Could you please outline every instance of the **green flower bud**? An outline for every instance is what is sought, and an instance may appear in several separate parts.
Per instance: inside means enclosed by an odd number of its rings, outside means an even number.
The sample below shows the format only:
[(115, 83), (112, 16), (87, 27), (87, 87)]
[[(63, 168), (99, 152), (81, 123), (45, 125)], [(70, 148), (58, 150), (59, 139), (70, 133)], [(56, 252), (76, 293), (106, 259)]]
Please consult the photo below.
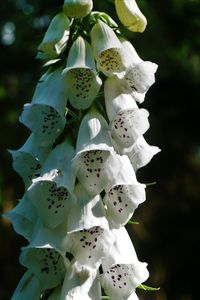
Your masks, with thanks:
[(64, 2), (63, 9), (64, 13), (69, 17), (74, 18), (80, 18), (84, 17), (90, 13), (93, 7), (93, 1), (91, 0), (65, 0)]

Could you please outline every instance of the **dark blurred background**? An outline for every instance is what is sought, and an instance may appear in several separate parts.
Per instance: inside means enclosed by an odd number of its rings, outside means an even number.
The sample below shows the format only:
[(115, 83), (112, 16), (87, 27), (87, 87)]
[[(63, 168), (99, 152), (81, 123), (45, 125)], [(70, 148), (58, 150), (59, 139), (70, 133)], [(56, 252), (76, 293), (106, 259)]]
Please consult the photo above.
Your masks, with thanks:
[[(138, 0), (138, 4), (148, 20), (147, 30), (143, 34), (127, 32), (124, 28), (124, 34), (131, 41), (142, 58), (155, 62), (159, 65), (156, 84), (150, 89), (142, 106), (150, 111), (150, 120), (151, 128), (144, 136), (150, 144), (159, 146), (163, 151), (155, 157), (150, 164), (138, 172), (138, 177), (142, 183), (157, 181), (156, 185), (147, 188), (147, 201), (138, 208), (134, 217), (141, 225), (127, 225), (131, 234), (140, 260), (148, 262), (151, 276), (147, 282), (148, 285), (161, 287), (159, 292), (139, 292), (140, 300), (200, 300), (199, 294), (200, 242), (199, 228), (200, 196), (200, 136), (199, 132), (200, 108), (199, 90), (200, 86), (200, 0), (179, 0), (157, 1)], [(24, 190), (21, 178), (12, 170), (12, 161), (6, 149), (17, 149), (24, 143), (29, 133), (27, 129), (17, 121), (22, 110), (23, 104), (30, 101), (37, 81), (42, 71), (40, 62), (35, 60), (37, 46), (41, 40), (50, 20), (62, 5), (62, 1), (16, 0), (1, 0), (0, 5), (0, 130), (1, 137), (0, 142), (0, 212), (3, 213), (11, 209), (22, 196)], [(24, 270), (18, 263), (20, 247), (26, 245), (26, 241), (15, 233), (7, 220), (0, 219), (0, 300), (10, 300), (13, 291)], [(109, 0), (102, 1), (94, 0), (95, 9), (107, 12), (119, 23), (114, 11), (114, 7)]]

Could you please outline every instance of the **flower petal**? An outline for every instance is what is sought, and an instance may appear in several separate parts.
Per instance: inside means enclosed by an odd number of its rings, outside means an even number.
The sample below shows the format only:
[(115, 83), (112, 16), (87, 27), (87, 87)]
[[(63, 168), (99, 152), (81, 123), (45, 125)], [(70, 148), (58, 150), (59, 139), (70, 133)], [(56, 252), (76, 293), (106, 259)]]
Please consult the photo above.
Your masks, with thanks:
[(102, 84), (101, 78), (97, 76), (95, 69), (95, 64), (91, 47), (88, 42), (79, 36), (70, 48), (66, 67), (63, 72), (66, 84), (69, 86), (69, 100), (72, 106), (78, 109), (85, 109), (89, 107), (97, 95)]
[(39, 54), (38, 52), (37, 58), (44, 59), (51, 59), (56, 57), (62, 53), (65, 49), (69, 38), (69, 34), (70, 22), (66, 15), (62, 12), (61, 12), (55, 16), (52, 20), (46, 32), (42, 41), (38, 47)]
[(91, 197), (86, 191), (80, 184), (77, 184), (75, 188), (75, 194), (77, 201), (72, 207), (72, 208), (68, 217), (68, 223), (67, 230), (68, 228), (68, 233), (70, 233), (84, 229), (88, 229), (95, 226), (99, 226), (102, 228), (108, 229), (108, 224), (107, 220), (105, 216), (105, 210), (100, 195), (94, 196), (96, 197)]
[(111, 135), (113, 139), (117, 145), (120, 149), (127, 148), (131, 147), (141, 135), (145, 133), (148, 130), (149, 126), (148, 118), (149, 114), (147, 110), (135, 108), (136, 109), (128, 110), (124, 110), (118, 113), (118, 114), (114, 119), (111, 124)]
[(145, 17), (140, 10), (135, 0), (115, 0), (115, 6), (118, 17), (122, 24), (129, 30), (135, 32), (142, 32), (145, 30), (147, 23), (147, 21)]
[(37, 216), (36, 211), (34, 207), (25, 195), (15, 207), (11, 210), (3, 215), (3, 217), (4, 217), (11, 221), (15, 231), (19, 234), (26, 238), (29, 242), (30, 241), (32, 236), (36, 221), (37, 221)]
[(32, 102), (24, 105), (24, 110), (20, 117), (20, 122), (29, 128), (34, 133), (37, 140), (39, 144), (44, 146), (49, 145), (54, 143), (55, 139), (59, 136), (62, 131), (64, 127), (66, 122), (65, 117), (65, 108), (67, 101), (67, 91), (62, 78), (61, 71), (63, 70), (59, 69), (51, 73), (47, 73), (42, 76), (41, 80), (42, 82), (37, 85), (35, 93), (33, 97)]
[(124, 63), (123, 58), (122, 46), (118, 38), (112, 29), (106, 24), (100, 20), (98, 20), (96, 24), (93, 27), (91, 31), (91, 39), (92, 47), (94, 51), (94, 54), (98, 64), (98, 68), (107, 76), (124, 71), (125, 67)]
[(104, 85), (105, 102), (106, 108), (106, 112), (109, 120), (112, 121), (119, 112), (123, 110), (133, 109), (138, 108), (138, 107), (132, 96), (129, 94), (124, 92), (123, 81), (116, 77), (117, 76), (113, 76), (106, 79)]
[(112, 231), (104, 229), (98, 226), (96, 226), (89, 229), (85, 229), (69, 234), (66, 240), (66, 251), (72, 253), (75, 259), (81, 264), (94, 268), (98, 268), (101, 263), (102, 259), (105, 257), (114, 241)]
[[(89, 294), (96, 276), (97, 271), (88, 267), (81, 265), (80, 266), (78, 262), (73, 262), (66, 274), (63, 284), (63, 286), (60, 300), (74, 300), (78, 299), (85, 300), (91, 300), (95, 298), (90, 298)], [(97, 298), (94, 299), (97, 300), (98, 298), (98, 293), (96, 293)]]
[(39, 176), (42, 164), (46, 158), (48, 153), (49, 153), (51, 146), (52, 145), (50, 145), (46, 147), (42, 147), (38, 145), (37, 140), (34, 135), (35, 134), (31, 134), (30, 136), (23, 146), (17, 150), (9, 150), (9, 153), (12, 155), (13, 159), (13, 167), (16, 172), (21, 176), (24, 182), (26, 189), (31, 183), (33, 178), (35, 178)]
[(48, 300), (61, 300), (60, 296), (61, 298), (61, 293), (62, 285), (61, 284), (57, 286), (53, 291), (48, 298)]
[(22, 252), (20, 256), (20, 263), (29, 269), (39, 280), (43, 288), (53, 288), (57, 286), (63, 279), (66, 271), (65, 266), (64, 260), (60, 254), (54, 249), (50, 247), (33, 247), (29, 246), (22, 249)]
[(65, 14), (71, 18), (80, 18), (84, 17), (89, 14), (93, 7), (93, 1), (91, 0), (64, 0), (63, 10)]
[(114, 181), (106, 189), (106, 193), (103, 199), (104, 203), (106, 204), (107, 218), (111, 228), (118, 228), (126, 224), (133, 214), (135, 210), (139, 204), (145, 201), (145, 185), (138, 183), (132, 166), (127, 156), (121, 156), (122, 164), (122, 168), (120, 172)]
[(126, 150), (124, 154), (127, 154), (130, 160), (135, 171), (136, 172), (139, 168), (143, 167), (149, 163), (153, 157), (155, 155), (161, 151), (157, 146), (152, 146), (147, 143), (143, 137), (142, 135), (131, 148), (127, 149)]
[(89, 194), (96, 195), (100, 193), (103, 189), (109, 178), (111, 178), (118, 173), (122, 165), (120, 164), (112, 146), (111, 145), (111, 141), (108, 132), (108, 126), (105, 120), (97, 111), (91, 111), (87, 114), (86, 114), (81, 123), (78, 135), (77, 142), (77, 153), (74, 159), (74, 167), (75, 173), (80, 183), (82, 184)]
[(138, 64), (135, 66), (130, 66), (127, 70), (124, 79), (126, 81), (127, 85), (127, 90), (128, 88), (130, 92), (133, 92), (146, 93), (151, 86), (155, 81), (155, 75), (154, 75), (157, 69), (157, 64), (147, 61), (142, 61), (142, 62)]
[(37, 277), (32, 274), (32, 272), (28, 271), (26, 271), (20, 280), (17, 286), (13, 295), (12, 296), (12, 300), (16, 300), (29, 299), (31, 294), (31, 298), (34, 299), (40, 299), (40, 297), (42, 293), (42, 288), (40, 284), (40, 282)]
[(146, 269), (147, 264), (138, 261), (136, 253), (128, 234), (125, 228), (121, 227), (120, 229), (114, 230), (112, 231), (116, 238), (109, 255), (105, 258), (102, 264), (104, 272), (101, 276), (102, 287), (103, 287), (106, 294), (113, 299), (119, 300), (126, 299), (134, 292), (136, 287), (148, 278), (149, 274), (147, 268)]

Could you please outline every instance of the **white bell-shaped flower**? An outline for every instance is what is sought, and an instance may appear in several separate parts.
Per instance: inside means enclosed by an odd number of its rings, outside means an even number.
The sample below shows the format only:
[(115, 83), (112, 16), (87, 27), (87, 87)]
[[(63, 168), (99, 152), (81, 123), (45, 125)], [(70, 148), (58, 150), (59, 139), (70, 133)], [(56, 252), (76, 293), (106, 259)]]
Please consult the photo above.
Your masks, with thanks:
[(88, 42), (79, 36), (76, 40), (72, 45), (69, 51), (66, 67), (63, 72), (65, 83), (69, 89), (68, 94), (71, 105), (77, 109), (86, 109), (90, 106), (97, 95), (102, 84), (100, 77), (96, 74), (95, 64), (91, 47)]
[(64, 0), (63, 10), (66, 15), (71, 18), (82, 18), (89, 14), (91, 11), (93, 7), (93, 1), (91, 0)]
[(21, 176), (24, 182), (26, 188), (31, 184), (32, 180), (33, 179), (39, 176), (42, 164), (43, 164), (51, 148), (51, 145), (43, 147), (39, 145), (38, 146), (37, 139), (34, 134), (31, 134), (23, 146), (17, 150), (9, 150), (9, 152), (12, 156), (13, 160), (13, 167), (16, 172)]
[(62, 53), (65, 49), (66, 48), (69, 37), (70, 27), (70, 21), (67, 17), (63, 12), (60, 12), (53, 18), (46, 32), (42, 41), (38, 47), (39, 54), (38, 52), (37, 57), (38, 58), (47, 60), (50, 59), (55, 58)]
[(106, 188), (106, 193), (103, 199), (106, 206), (107, 218), (111, 229), (112, 228), (118, 228), (125, 225), (129, 220), (132, 216), (135, 210), (139, 204), (145, 201), (145, 185), (139, 183), (136, 178), (135, 173), (131, 164), (127, 156), (122, 156), (121, 158), (122, 164), (122, 168), (117, 178), (114, 179), (112, 183), (111, 181)]
[(157, 146), (152, 146), (148, 144), (145, 140), (143, 136), (141, 136), (135, 143), (133, 146), (128, 149), (125, 149), (124, 154), (128, 155), (129, 158), (135, 171), (136, 172), (139, 168), (143, 167), (149, 163), (153, 157), (155, 155), (161, 151)]
[(66, 228), (62, 226), (58, 228), (50, 230), (42, 225), (40, 221), (38, 221), (35, 227), (31, 242), (27, 247), (23, 247), (20, 257), (20, 263), (29, 269), (40, 281), (41, 285), (43, 289), (53, 288), (59, 285), (63, 279), (65, 275), (66, 270), (69, 265), (69, 260), (65, 256), (63, 247), (66, 234)]
[(131, 147), (141, 135), (143, 135), (149, 128), (149, 123), (148, 118), (149, 114), (147, 110), (146, 109), (142, 109), (134, 108), (136, 109), (131, 109), (120, 111), (114, 119), (110, 125), (111, 134), (112, 138), (119, 149), (122, 149)]
[(42, 293), (42, 288), (39, 280), (30, 270), (26, 271), (20, 280), (17, 286), (13, 295), (12, 296), (12, 300), (18, 300), (29, 299), (31, 294), (31, 298), (35, 300), (38, 299), (40, 299), (40, 297)]
[(37, 219), (38, 218), (37, 213), (34, 207), (31, 202), (27, 199), (26, 194), (25, 195), (13, 209), (3, 215), (3, 217), (4, 217), (11, 221), (15, 231), (24, 237), (30, 242)]
[(100, 20), (99, 19), (93, 27), (91, 31), (91, 40), (92, 46), (97, 63), (98, 69), (103, 72), (107, 76), (117, 73), (119, 73), (125, 70), (125, 63), (126, 59), (123, 54), (121, 42), (120, 41), (112, 29), (107, 24)]
[(73, 176), (71, 162), (74, 155), (74, 149), (70, 142), (71, 141), (66, 140), (61, 144), (54, 148), (47, 159), (41, 172), (41, 176), (34, 180), (32, 184), (27, 191), (27, 195), (32, 204), (35, 206), (36, 210), (44, 225), (50, 228), (54, 228), (64, 221), (66, 219), (70, 209), (73, 190), (75, 182), (75, 177)]
[(40, 81), (37, 85), (32, 101), (32, 103), (28, 103), (24, 105), (24, 110), (20, 117), (20, 122), (26, 126), (34, 133), (37, 140), (38, 144), (45, 146), (48, 145), (53, 144), (55, 140), (61, 133), (64, 127), (66, 122), (65, 115), (65, 109), (68, 97), (67, 88), (62, 77), (62, 69), (60, 68), (52, 72), (47, 72), (41, 77)]
[(151, 86), (152, 86), (155, 81), (155, 75), (154, 75), (157, 69), (157, 64), (148, 61), (144, 61), (140, 63), (127, 69), (125, 74), (124, 79), (127, 84), (127, 88), (129, 88), (131, 92), (135, 91), (141, 93), (146, 93)]
[(110, 122), (117, 116), (119, 112), (125, 110), (138, 108), (138, 107), (135, 101), (131, 95), (131, 94), (124, 92), (124, 88), (122, 80), (120, 80), (117, 76), (113, 76), (108, 78), (107, 78), (104, 83), (104, 89), (105, 101), (106, 111), (108, 118)]
[(93, 109), (86, 114), (81, 123), (78, 134), (76, 149), (76, 155), (74, 159), (74, 170), (77, 177), (80, 183), (82, 184), (89, 194), (96, 195), (100, 193), (109, 179), (117, 175), (121, 167), (121, 164), (116, 155), (112, 146), (108, 131), (108, 126), (105, 120), (100, 113)]
[(101, 228), (108, 229), (108, 222), (105, 216), (105, 210), (102, 201), (101, 196), (99, 195), (93, 196), (95, 197), (89, 195), (82, 185), (78, 183), (76, 186), (74, 191), (75, 195), (77, 201), (72, 205), (69, 216), (68, 217), (67, 224), (68, 224), (67, 228), (67, 232), (70, 233), (78, 231), (83, 229), (90, 229), (91, 227), (100, 226)]
[(101, 276), (101, 280), (102, 286), (105, 292), (111, 299), (120, 300), (127, 300), (130, 295), (135, 292), (135, 288), (147, 279), (149, 275), (147, 268), (147, 264), (139, 261), (136, 254), (133, 246), (129, 236), (125, 228), (121, 227), (122, 228), (113, 231), (116, 239), (113, 245), (109, 255), (105, 258), (102, 264), (103, 270), (104, 272)]
[(77, 262), (76, 261), (72, 261), (71, 265), (68, 269), (66, 273), (62, 288), (62, 290), (60, 300), (74, 300), (78, 299), (85, 300), (101, 300), (101, 294), (99, 289), (96, 290), (95, 294), (95, 298), (93, 298), (91, 291), (95, 282), (96, 276), (98, 271), (87, 266), (81, 265)]
[(133, 32), (142, 32), (145, 30), (147, 23), (147, 21), (145, 17), (140, 10), (135, 0), (115, 0), (115, 6), (118, 17), (122, 24), (129, 30)]

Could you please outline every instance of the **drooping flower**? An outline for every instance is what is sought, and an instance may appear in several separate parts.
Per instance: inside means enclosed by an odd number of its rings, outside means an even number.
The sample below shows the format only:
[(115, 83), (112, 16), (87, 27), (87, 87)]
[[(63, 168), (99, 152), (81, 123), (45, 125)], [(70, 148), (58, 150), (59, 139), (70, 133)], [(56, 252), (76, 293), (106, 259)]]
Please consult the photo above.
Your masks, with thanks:
[(38, 83), (33, 97), (32, 102), (24, 105), (24, 110), (20, 117), (20, 122), (29, 128), (34, 134), (38, 144), (42, 146), (52, 145), (57, 137), (61, 134), (66, 122), (65, 115), (65, 109), (67, 101), (67, 87), (64, 83), (62, 76), (62, 69), (60, 68), (52, 72), (48, 72), (43, 75)]
[(29, 299), (31, 294), (31, 298), (34, 299), (40, 299), (40, 297), (42, 293), (42, 288), (39, 279), (29, 270), (25, 272), (18, 284), (13, 295), (12, 296), (12, 300), (16, 300)]
[(41, 176), (34, 180), (32, 184), (27, 191), (27, 195), (29, 199), (36, 209), (38, 214), (42, 221), (47, 227), (54, 228), (64, 221), (66, 219), (71, 206), (73, 190), (75, 182), (75, 178), (72, 172), (71, 161), (74, 156), (74, 149), (69, 140), (65, 140), (63, 143), (56, 146), (47, 159), (43, 167), (41, 172)]
[(38, 58), (47, 60), (50, 59), (55, 58), (61, 54), (65, 49), (69, 38), (70, 25), (70, 21), (67, 17), (63, 12), (60, 12), (53, 18), (46, 32), (42, 41), (38, 47), (39, 54), (38, 52), (37, 57)]
[(122, 45), (118, 38), (112, 29), (106, 24), (100, 20), (98, 20), (96, 24), (93, 27), (91, 31), (91, 40), (92, 46), (97, 63), (98, 69), (102, 71), (106, 76), (109, 76), (116, 73), (119, 73), (125, 70), (125, 66), (124, 63), (125, 57), (123, 57)]
[(64, 0), (63, 10), (66, 15), (71, 18), (82, 18), (89, 14), (91, 11), (93, 7), (93, 1), (91, 0)]
[(135, 291), (136, 287), (147, 279), (149, 275), (147, 268), (147, 264), (139, 261), (135, 252), (134, 248), (127, 232), (125, 228), (121, 227), (122, 228), (112, 231), (115, 235), (116, 239), (113, 245), (109, 255), (105, 258), (102, 264), (103, 270), (104, 272), (101, 276), (101, 283), (103, 288), (105, 292), (111, 299), (120, 300), (124, 300), (128, 299), (131, 294), (135, 295)]
[(33, 179), (39, 176), (42, 164), (43, 164), (51, 148), (51, 145), (44, 147), (38, 145), (37, 140), (34, 134), (31, 134), (23, 146), (17, 150), (9, 150), (13, 158), (13, 167), (16, 172), (21, 176), (24, 182), (26, 188), (31, 184), (32, 180)]
[[(97, 287), (96, 282), (97, 270), (93, 269), (88, 266), (81, 265), (77, 262), (76, 261), (72, 261), (72, 262), (66, 273), (62, 288), (61, 297), (58, 299), (63, 300), (70, 300), (74, 299), (89, 300), (101, 300), (101, 294), (100, 285), (98, 286)], [(93, 295), (92, 290), (95, 285), (95, 296)]]
[(120, 111), (138, 108), (138, 107), (135, 101), (131, 95), (131, 94), (124, 92), (124, 88), (122, 84), (122, 82), (117, 76), (114, 76), (107, 78), (104, 83), (104, 89), (105, 101), (106, 111), (108, 118), (110, 122), (117, 116)]
[(118, 228), (125, 225), (129, 220), (132, 216), (135, 210), (139, 204), (145, 201), (145, 185), (139, 183), (136, 178), (133, 168), (127, 156), (122, 156), (121, 158), (122, 164), (122, 168), (117, 178), (110, 182), (105, 189), (106, 193), (103, 199), (106, 206), (106, 210), (107, 214), (106, 215), (111, 229), (112, 228)]
[(136, 109), (130, 109), (119, 112), (110, 125), (111, 131), (111, 135), (114, 141), (117, 145), (118, 149), (122, 149), (131, 147), (141, 135), (145, 133), (148, 130), (149, 126), (148, 118), (149, 114), (147, 110), (135, 108)]
[(20, 263), (24, 266), (30, 271), (38, 278), (43, 289), (53, 288), (59, 285), (63, 279), (65, 275), (66, 270), (69, 265), (69, 260), (65, 257), (63, 245), (66, 233), (65, 227), (61, 227), (54, 229), (50, 230), (42, 225), (40, 221), (38, 221), (35, 227), (31, 242), (28, 246), (22, 248), (22, 251), (20, 255)]
[(108, 131), (108, 126), (105, 120), (100, 113), (94, 110), (92, 110), (86, 114), (81, 123), (78, 134), (77, 140), (76, 151), (76, 155), (74, 159), (74, 167), (75, 173), (80, 183), (82, 184), (89, 194), (96, 195), (100, 193), (109, 179), (117, 175), (121, 167), (121, 164), (112, 146)]
[(63, 72), (65, 83), (68, 86), (69, 90), (68, 94), (70, 103), (74, 107), (78, 109), (86, 109), (90, 106), (97, 95), (102, 84), (100, 77), (96, 73), (95, 64), (91, 47), (88, 42), (79, 36), (76, 40), (71, 47), (69, 52), (67, 61), (67, 65)]
[(118, 17), (122, 24), (129, 30), (135, 32), (142, 32), (145, 30), (147, 23), (147, 21), (145, 17), (140, 10), (135, 0), (115, 0), (115, 6)]
[(30, 241), (32, 236), (35, 225), (36, 222), (38, 217), (36, 211), (34, 207), (27, 198), (26, 193), (24, 196), (14, 208), (8, 212), (3, 215), (6, 218), (11, 221), (14, 228), (16, 232), (24, 237), (29, 241)]
[(94, 196), (89, 195), (82, 185), (78, 183), (75, 188), (74, 191), (76, 202), (74, 200), (74, 202), (71, 208), (70, 213), (68, 216), (67, 227), (67, 232), (70, 233), (79, 231), (83, 229), (89, 229), (96, 226), (100, 226), (102, 228), (107, 229), (109, 228), (107, 219), (106, 218), (105, 208), (104, 208), (101, 197), (99, 194), (93, 197)]
[(140, 136), (133, 146), (128, 149), (127, 148), (124, 152), (124, 154), (127, 154), (130, 160), (135, 171), (136, 172), (139, 168), (143, 167), (149, 163), (153, 157), (155, 155), (161, 151), (157, 146), (152, 146), (148, 144), (145, 140), (143, 136)]

